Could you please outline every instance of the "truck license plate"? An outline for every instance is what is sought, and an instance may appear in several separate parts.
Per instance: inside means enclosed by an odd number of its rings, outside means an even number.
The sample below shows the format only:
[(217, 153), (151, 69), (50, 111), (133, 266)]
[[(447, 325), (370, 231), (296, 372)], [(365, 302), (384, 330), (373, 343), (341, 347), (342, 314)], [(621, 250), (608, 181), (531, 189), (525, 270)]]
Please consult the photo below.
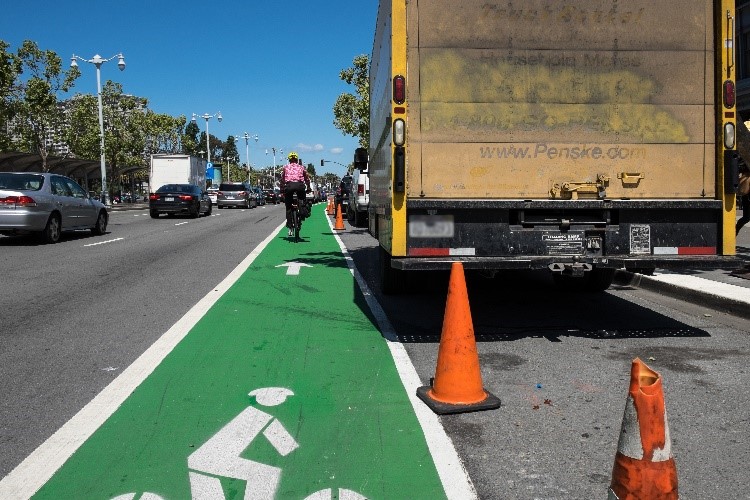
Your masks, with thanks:
[(413, 238), (450, 238), (454, 237), (454, 223), (453, 216), (445, 215), (416, 215), (409, 218), (409, 236)]

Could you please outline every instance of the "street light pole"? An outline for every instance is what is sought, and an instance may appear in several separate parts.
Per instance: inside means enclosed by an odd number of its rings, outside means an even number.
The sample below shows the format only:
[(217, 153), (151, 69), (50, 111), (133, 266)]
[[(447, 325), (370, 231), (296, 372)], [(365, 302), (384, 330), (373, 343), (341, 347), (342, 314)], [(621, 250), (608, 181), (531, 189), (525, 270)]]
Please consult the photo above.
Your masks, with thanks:
[(101, 179), (101, 200), (104, 204), (110, 206), (107, 189), (107, 185), (105, 155), (104, 128), (100, 69), (102, 64), (118, 57), (118, 68), (123, 71), (126, 65), (123, 54), (119, 53), (107, 59), (102, 58), (98, 53), (91, 59), (85, 59), (72, 54), (70, 67), (78, 67), (77, 60), (89, 63), (94, 64), (96, 68), (97, 82), (98, 106), (98, 113), (100, 133), (100, 157)]
[(198, 115), (193, 112), (191, 120), (194, 124), (196, 121), (196, 117), (200, 117), (205, 119), (206, 125), (206, 135), (207, 157), (207, 162), (211, 162), (210, 155), (210, 145), (209, 141), (210, 137), (208, 126), (208, 120), (214, 117), (217, 117), (218, 122), (221, 122), (223, 118), (220, 111), (213, 115), (206, 113), (203, 115)]
[(254, 137), (256, 144), (259, 139), (258, 133), (253, 135), (245, 132), (239, 137), (244, 137), (246, 144), (246, 164), (248, 171), (248, 181), (250, 181), (250, 170), (249, 149), (249, 139)]

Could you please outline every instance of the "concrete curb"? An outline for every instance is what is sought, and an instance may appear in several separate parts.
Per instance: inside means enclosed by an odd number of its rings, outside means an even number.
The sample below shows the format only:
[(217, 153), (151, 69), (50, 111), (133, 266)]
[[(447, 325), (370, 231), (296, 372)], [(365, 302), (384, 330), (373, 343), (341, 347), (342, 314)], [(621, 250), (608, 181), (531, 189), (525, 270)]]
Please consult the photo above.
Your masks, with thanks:
[(650, 276), (620, 270), (616, 272), (614, 284), (644, 289), (664, 294), (675, 298), (692, 301), (723, 312), (750, 319), (750, 289), (739, 286), (718, 282), (698, 277), (672, 274), (665, 274)]

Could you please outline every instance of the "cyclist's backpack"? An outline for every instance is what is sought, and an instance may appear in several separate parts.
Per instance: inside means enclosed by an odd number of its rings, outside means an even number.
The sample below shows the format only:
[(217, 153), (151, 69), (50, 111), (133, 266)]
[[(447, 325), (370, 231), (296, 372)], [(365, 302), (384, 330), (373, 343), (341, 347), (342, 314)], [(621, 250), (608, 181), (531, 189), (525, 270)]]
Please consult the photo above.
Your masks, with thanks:
[(309, 217), (311, 213), (311, 208), (309, 203), (306, 200), (301, 204), (300, 209), (300, 213), (303, 219)]

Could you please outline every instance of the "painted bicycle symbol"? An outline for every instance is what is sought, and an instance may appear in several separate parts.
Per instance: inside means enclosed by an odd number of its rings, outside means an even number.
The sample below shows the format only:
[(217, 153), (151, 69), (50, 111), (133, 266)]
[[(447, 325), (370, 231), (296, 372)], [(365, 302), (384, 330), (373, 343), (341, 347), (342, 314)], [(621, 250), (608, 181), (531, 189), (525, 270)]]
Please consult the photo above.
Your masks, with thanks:
[[(187, 463), (189, 471), (191, 496), (193, 500), (225, 500), (220, 478), (228, 478), (246, 481), (244, 500), (269, 500), (275, 498), (282, 472), (281, 468), (244, 458), (241, 455), (261, 434), (281, 456), (287, 456), (300, 446), (279, 420), (272, 415), (250, 405), (233, 419), (188, 457)], [(277, 406), (285, 402), (287, 398), (294, 395), (290, 389), (278, 387), (254, 389), (248, 396), (254, 396), (258, 404), (267, 407)], [(145, 492), (139, 496), (136, 492), (117, 496), (111, 500), (166, 500), (155, 493)], [(308, 495), (304, 500), (329, 500), (335, 498), (333, 489), (327, 488)], [(350, 490), (339, 488), (336, 497), (341, 500), (362, 500), (366, 498), (358, 493)]]

